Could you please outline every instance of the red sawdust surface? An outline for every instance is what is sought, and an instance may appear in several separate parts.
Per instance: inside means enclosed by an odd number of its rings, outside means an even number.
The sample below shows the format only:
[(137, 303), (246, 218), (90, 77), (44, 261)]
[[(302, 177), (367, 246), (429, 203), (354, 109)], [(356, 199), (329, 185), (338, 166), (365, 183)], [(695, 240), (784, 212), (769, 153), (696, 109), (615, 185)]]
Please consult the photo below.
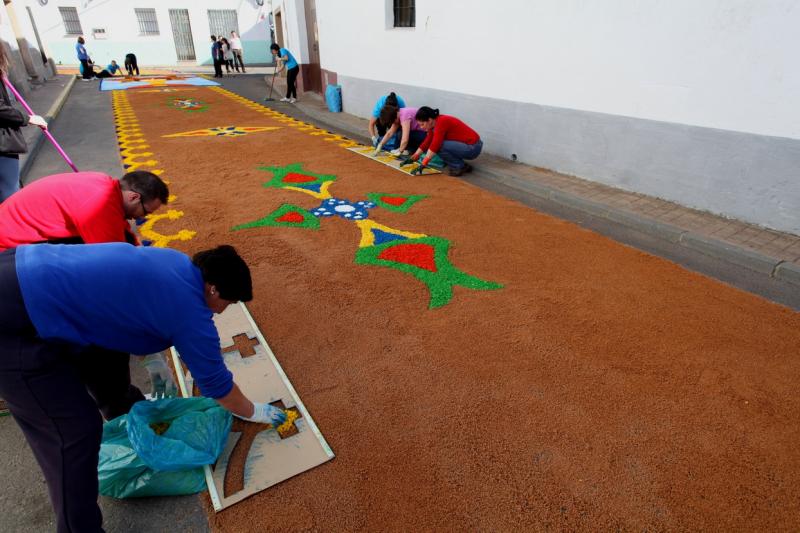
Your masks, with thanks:
[[(187, 228), (199, 232), (193, 240), (172, 244), (187, 253), (223, 243), (233, 244), (251, 265), (256, 298), (247, 305), (337, 458), (209, 517), (217, 531), (314, 530), (722, 530), (791, 530), (800, 524), (800, 403), (798, 394), (800, 318), (797, 313), (447, 176), (410, 177), (254, 111), (220, 93), (207, 89), (186, 94), (211, 105), (205, 113), (189, 113), (167, 106), (180, 93), (128, 95), (150, 146), (185, 216), (156, 226), (164, 234)], [(504, 284), (504, 289), (485, 292), (456, 287), (451, 303), (431, 311), (426, 285), (402, 271), (353, 263), (361, 233), (350, 221), (323, 218), (320, 230), (265, 227), (232, 232), (230, 227), (264, 217), (286, 202), (313, 209), (320, 202), (302, 193), (261, 186), (272, 177), (258, 166), (300, 163), (306, 171), (337, 175), (331, 193), (356, 202), (370, 192), (429, 195), (404, 214), (375, 208), (369, 217), (392, 228), (447, 238), (452, 263), (469, 274)], [(166, 134), (222, 125), (281, 126), (280, 130), (238, 137), (162, 138)]]

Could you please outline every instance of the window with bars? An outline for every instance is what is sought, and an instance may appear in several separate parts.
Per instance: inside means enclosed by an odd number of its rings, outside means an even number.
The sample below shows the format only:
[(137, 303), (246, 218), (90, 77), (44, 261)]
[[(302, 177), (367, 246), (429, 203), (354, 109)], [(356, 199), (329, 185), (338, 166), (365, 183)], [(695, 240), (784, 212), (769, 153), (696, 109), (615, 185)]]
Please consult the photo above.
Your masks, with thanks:
[(140, 35), (158, 35), (160, 34), (155, 8), (135, 8), (135, 12), (138, 22)]
[(415, 0), (393, 0), (394, 16), (394, 27), (415, 27)]
[(81, 35), (83, 34), (76, 7), (59, 7), (59, 9), (65, 28), (67, 35)]
[(227, 9), (223, 10), (208, 10), (209, 26), (210, 34), (217, 36), (221, 36), (230, 39), (230, 31), (235, 31), (239, 34), (237, 11), (232, 9)]

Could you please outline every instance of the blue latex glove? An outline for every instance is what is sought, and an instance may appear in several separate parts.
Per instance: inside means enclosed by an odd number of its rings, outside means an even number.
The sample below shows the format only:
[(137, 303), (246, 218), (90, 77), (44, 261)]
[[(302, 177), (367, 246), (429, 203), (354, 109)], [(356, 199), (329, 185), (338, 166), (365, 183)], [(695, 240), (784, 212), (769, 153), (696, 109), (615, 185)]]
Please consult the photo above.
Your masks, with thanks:
[(378, 144), (380, 140), (380, 137), (378, 136), (373, 136), (371, 137), (372, 145), (373, 147), (377, 147)]
[(254, 408), (254, 414), (249, 418), (236, 415), (239, 418), (247, 421), (260, 423), (269, 424), (276, 428), (285, 422), (286, 418), (285, 412), (267, 403), (261, 403), (253, 402)]
[(155, 353), (144, 357), (142, 364), (149, 373), (151, 384), (151, 394), (155, 399), (177, 397), (177, 388), (171, 371), (166, 362), (162, 353)]

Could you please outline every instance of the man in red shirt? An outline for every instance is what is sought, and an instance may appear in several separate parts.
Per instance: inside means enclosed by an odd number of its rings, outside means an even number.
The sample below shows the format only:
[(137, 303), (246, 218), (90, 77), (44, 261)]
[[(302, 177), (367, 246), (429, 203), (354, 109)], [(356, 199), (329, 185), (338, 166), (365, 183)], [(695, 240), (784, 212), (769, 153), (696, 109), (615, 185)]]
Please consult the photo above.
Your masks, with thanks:
[(157, 210), (168, 201), (169, 192), (166, 184), (156, 175), (146, 171), (136, 171), (125, 174), (120, 180), (99, 172), (84, 172), (54, 175), (41, 178), (20, 190), (0, 205), (0, 252), (20, 245), (43, 242), (64, 243), (138, 242), (131, 232), (128, 220), (143, 217)]
[(459, 176), (466, 172), (470, 172), (473, 168), (463, 160), (471, 160), (477, 158), (481, 152), (483, 143), (478, 134), (464, 122), (455, 117), (439, 114), (439, 110), (424, 106), (418, 110), (415, 117), (420, 126), (427, 132), (427, 136), (415, 153), (409, 159), (416, 162), (427, 149), (427, 152), (421, 163), (420, 169), (428, 164), (437, 153), (447, 166), (446, 173), (452, 176)]
[[(84, 172), (52, 175), (40, 179), (21, 189), (0, 204), (0, 252), (23, 245), (46, 242), (68, 244), (118, 242), (139, 243), (131, 231), (129, 220), (146, 216), (167, 203), (169, 194), (167, 185), (155, 174), (143, 170), (126, 173), (120, 180), (99, 172)], [(140, 390), (130, 383), (130, 354), (90, 346), (72, 362), (106, 420), (125, 414), (134, 403), (145, 398)], [(155, 392), (157, 379), (161, 380), (162, 390), (168, 386), (163, 381), (168, 374), (162, 356), (155, 354), (145, 358), (145, 366), (150, 373)]]

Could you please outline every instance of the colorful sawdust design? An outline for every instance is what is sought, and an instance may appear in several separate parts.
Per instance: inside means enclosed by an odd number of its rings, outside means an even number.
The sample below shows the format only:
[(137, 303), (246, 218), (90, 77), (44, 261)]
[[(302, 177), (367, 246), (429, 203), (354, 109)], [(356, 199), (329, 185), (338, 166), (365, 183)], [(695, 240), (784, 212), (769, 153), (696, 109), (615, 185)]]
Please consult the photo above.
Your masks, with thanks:
[(200, 112), (205, 111), (209, 108), (207, 104), (198, 100), (190, 98), (174, 98), (169, 101), (169, 105), (173, 108), (189, 112)]
[[(146, 170), (160, 176), (163, 174), (163, 169), (158, 168), (159, 162), (152, 159), (153, 153), (148, 151), (149, 146), (142, 132), (137, 118), (126, 93), (119, 91), (114, 91), (112, 98), (116, 130), (123, 166), (127, 172), (138, 170)], [(175, 240), (186, 241), (197, 235), (195, 231), (183, 229), (174, 234), (164, 235), (155, 230), (155, 225), (161, 220), (177, 220), (183, 216), (183, 212), (171, 209), (165, 213), (148, 215), (139, 227), (139, 232), (145, 239), (142, 244), (160, 247), (165, 247)], [(169, 196), (169, 203), (173, 204), (177, 198), (174, 194)], [(170, 182), (162, 177), (167, 185)]]
[(119, 78), (106, 78), (101, 80), (99, 88), (102, 91), (114, 91), (135, 89), (156, 88), (171, 86), (216, 86), (220, 84), (208, 79), (196, 76), (188, 77), (176, 75), (169, 75), (167, 76), (144, 77), (140, 78), (134, 77), (121, 79)]
[(232, 230), (268, 226), (299, 227), (317, 229), (320, 225), (317, 218), (336, 217), (355, 222), (361, 230), (361, 237), (355, 259), (356, 264), (372, 265), (392, 268), (412, 275), (425, 284), (430, 292), (429, 309), (438, 308), (448, 303), (453, 297), (453, 287), (457, 285), (480, 291), (501, 289), (501, 284), (484, 280), (468, 274), (455, 267), (448, 258), (450, 241), (444, 238), (394, 229), (368, 219), (371, 208), (383, 207), (392, 211), (405, 213), (417, 202), (427, 196), (378, 193), (368, 193), (369, 201), (350, 201), (330, 196), (327, 187), (337, 178), (333, 175), (320, 174), (304, 170), (300, 162), (281, 167), (266, 166), (259, 169), (272, 173), (272, 179), (263, 186), (268, 187), (295, 190), (323, 199), (319, 207), (309, 210), (290, 204), (284, 204), (272, 213), (259, 220), (235, 226)]
[(238, 95), (220, 87), (212, 87), (211, 90), (243, 105), (249, 109), (258, 112), (299, 131), (317, 137), (321, 137), (323, 141), (330, 142), (334, 142), (339, 146), (345, 148), (357, 147), (362, 145), (344, 136), (327, 131), (274, 110), (261, 104)]
[(337, 178), (333, 175), (318, 174), (302, 170), (302, 163), (295, 163), (283, 167), (265, 166), (258, 169), (273, 173), (273, 178), (268, 182), (264, 183), (265, 187), (285, 189), (304, 193), (321, 200), (330, 198), (331, 196), (328, 190), (330, 185)]
[(220, 126), (209, 128), (189, 131), (166, 135), (162, 136), (165, 138), (190, 137), (220, 136), (223, 137), (238, 137), (247, 135), (253, 133), (276, 130), (281, 128), (274, 126)]
[(424, 195), (410, 195), (379, 193), (367, 193), (367, 196), (372, 202), (381, 207), (394, 212), (406, 213), (414, 204), (428, 196)]
[(291, 204), (284, 204), (271, 214), (258, 220), (233, 227), (232, 230), (237, 230), (260, 227), (296, 227), (313, 229), (317, 229), (321, 226), (319, 220), (305, 209)]

